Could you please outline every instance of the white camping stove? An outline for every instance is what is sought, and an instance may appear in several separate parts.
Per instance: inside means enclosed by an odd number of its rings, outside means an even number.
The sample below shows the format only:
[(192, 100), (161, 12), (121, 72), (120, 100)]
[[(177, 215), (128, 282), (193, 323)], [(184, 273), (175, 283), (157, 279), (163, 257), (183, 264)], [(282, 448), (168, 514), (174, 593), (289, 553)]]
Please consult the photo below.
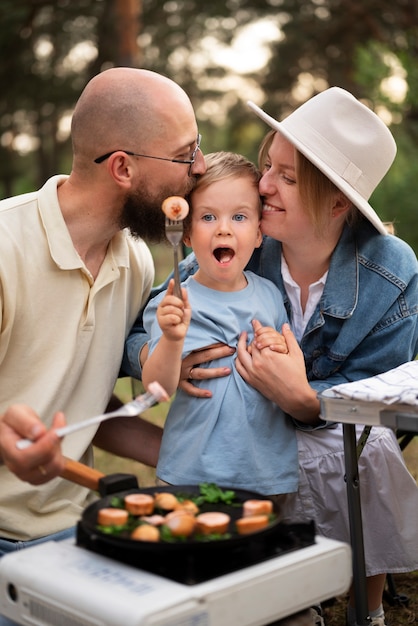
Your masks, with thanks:
[(76, 545), (73, 541), (49, 542), (7, 555), (0, 559), (0, 612), (21, 625), (46, 626), (259, 626), (266, 625), (345, 592), (350, 585), (352, 568), (350, 547), (346, 544), (317, 536), (313, 544), (192, 586), (183, 584), (111, 559)]

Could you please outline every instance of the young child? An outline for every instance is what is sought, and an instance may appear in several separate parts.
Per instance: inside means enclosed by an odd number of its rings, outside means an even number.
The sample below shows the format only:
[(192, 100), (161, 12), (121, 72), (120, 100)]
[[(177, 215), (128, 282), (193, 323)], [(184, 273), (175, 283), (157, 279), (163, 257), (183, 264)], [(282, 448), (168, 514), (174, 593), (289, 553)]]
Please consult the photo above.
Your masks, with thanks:
[[(185, 243), (193, 249), (199, 264), (198, 272), (183, 282), (182, 299), (173, 296), (173, 280), (165, 293), (160, 294), (150, 302), (144, 313), (144, 326), (150, 337), (148, 358), (144, 364), (142, 380), (145, 386), (152, 380), (158, 380), (171, 395), (176, 391), (180, 376), (181, 361), (188, 353), (219, 342), (236, 347), (241, 331), (246, 330), (251, 338), (254, 325), (263, 327), (257, 344), (260, 349), (269, 349), (273, 345), (287, 353), (287, 348), (279, 331), (287, 320), (282, 298), (278, 289), (269, 281), (244, 270), (255, 248), (260, 246), (262, 239), (260, 228), (261, 206), (258, 190), (259, 172), (253, 164), (240, 155), (220, 152), (206, 156), (207, 171), (199, 180), (190, 197), (190, 212), (185, 221)], [(225, 367), (225, 377), (203, 381), (210, 392), (206, 398), (195, 398), (178, 389), (166, 420), (157, 470), (158, 480), (171, 484), (192, 484), (211, 482), (238, 489), (248, 489), (268, 496), (296, 492), (298, 485), (298, 465), (295, 429), (286, 415), (272, 402), (246, 383), (237, 372), (232, 355), (206, 365), (212, 367)]]

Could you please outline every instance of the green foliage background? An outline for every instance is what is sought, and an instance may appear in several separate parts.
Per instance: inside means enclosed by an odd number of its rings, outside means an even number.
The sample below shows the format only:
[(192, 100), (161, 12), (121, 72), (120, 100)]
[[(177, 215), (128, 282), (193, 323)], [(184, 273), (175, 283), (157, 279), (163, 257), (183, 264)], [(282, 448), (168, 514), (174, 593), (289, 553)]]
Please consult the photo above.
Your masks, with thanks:
[[(114, 65), (142, 66), (166, 74), (181, 84), (192, 98), (203, 137), (203, 151), (229, 149), (238, 151), (255, 160), (259, 142), (266, 130), (263, 124), (249, 115), (245, 100), (254, 99), (278, 119), (315, 93), (333, 84), (348, 89), (378, 112), (383, 109), (398, 144), (398, 156), (389, 174), (371, 200), (382, 219), (394, 220), (397, 233), (418, 250), (417, 212), (415, 198), (418, 173), (418, 2), (414, 0), (281, 0), (213, 0), (207, 3), (195, 0), (2, 0), (0, 8), (0, 76), (2, 87), (0, 102), (0, 198), (37, 188), (52, 174), (69, 171), (71, 166), (70, 141), (59, 130), (63, 116), (69, 115), (80, 92), (92, 75)], [(265, 28), (272, 23), (278, 27), (277, 36), (265, 43), (272, 53), (265, 65), (256, 71), (235, 72), (222, 64), (223, 52), (245, 28), (262, 19)], [(395, 71), (401, 73), (408, 88), (404, 99), (398, 103), (383, 90), (384, 81)], [(17, 149), (17, 141), (23, 134), (33, 139), (33, 149), (27, 153)], [(255, 42), (249, 34), (247, 47), (251, 53)]]

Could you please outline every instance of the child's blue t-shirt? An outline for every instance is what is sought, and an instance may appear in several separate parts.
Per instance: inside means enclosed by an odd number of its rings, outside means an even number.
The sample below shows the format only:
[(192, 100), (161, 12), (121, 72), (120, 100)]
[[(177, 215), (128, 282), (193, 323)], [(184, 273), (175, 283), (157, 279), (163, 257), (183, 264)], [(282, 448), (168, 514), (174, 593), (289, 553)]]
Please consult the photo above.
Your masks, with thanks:
[[(232, 371), (227, 377), (192, 382), (212, 391), (212, 398), (195, 398), (178, 389), (167, 416), (157, 468), (157, 476), (168, 483), (181, 485), (211, 482), (238, 489), (247, 489), (266, 495), (295, 492), (298, 487), (298, 456), (295, 429), (289, 417), (276, 405), (245, 382), (235, 369), (235, 354), (203, 365), (202, 367), (230, 367)], [(264, 326), (271, 326), (280, 331), (287, 318), (281, 293), (273, 283), (250, 272), (245, 272), (248, 283), (243, 290), (232, 292), (222, 292), (204, 287), (191, 276), (183, 284), (187, 289), (193, 316), (185, 340), (183, 358), (190, 352), (221, 341), (236, 348), (241, 331), (247, 331), (249, 341), (253, 339), (252, 320), (257, 319)], [(161, 293), (149, 303), (144, 313), (144, 327), (150, 337), (149, 348), (151, 353), (161, 336), (161, 330), (156, 319), (156, 309), (164, 294)]]

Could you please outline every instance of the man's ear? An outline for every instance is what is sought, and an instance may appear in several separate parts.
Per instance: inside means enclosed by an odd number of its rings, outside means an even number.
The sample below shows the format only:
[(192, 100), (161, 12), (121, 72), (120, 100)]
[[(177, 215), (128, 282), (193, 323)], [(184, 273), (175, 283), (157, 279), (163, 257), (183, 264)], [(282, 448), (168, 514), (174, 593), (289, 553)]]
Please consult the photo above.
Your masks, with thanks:
[(131, 189), (133, 177), (133, 168), (130, 160), (128, 156), (122, 152), (117, 152), (109, 157), (107, 166), (110, 174), (117, 184), (122, 187), (127, 189)]

